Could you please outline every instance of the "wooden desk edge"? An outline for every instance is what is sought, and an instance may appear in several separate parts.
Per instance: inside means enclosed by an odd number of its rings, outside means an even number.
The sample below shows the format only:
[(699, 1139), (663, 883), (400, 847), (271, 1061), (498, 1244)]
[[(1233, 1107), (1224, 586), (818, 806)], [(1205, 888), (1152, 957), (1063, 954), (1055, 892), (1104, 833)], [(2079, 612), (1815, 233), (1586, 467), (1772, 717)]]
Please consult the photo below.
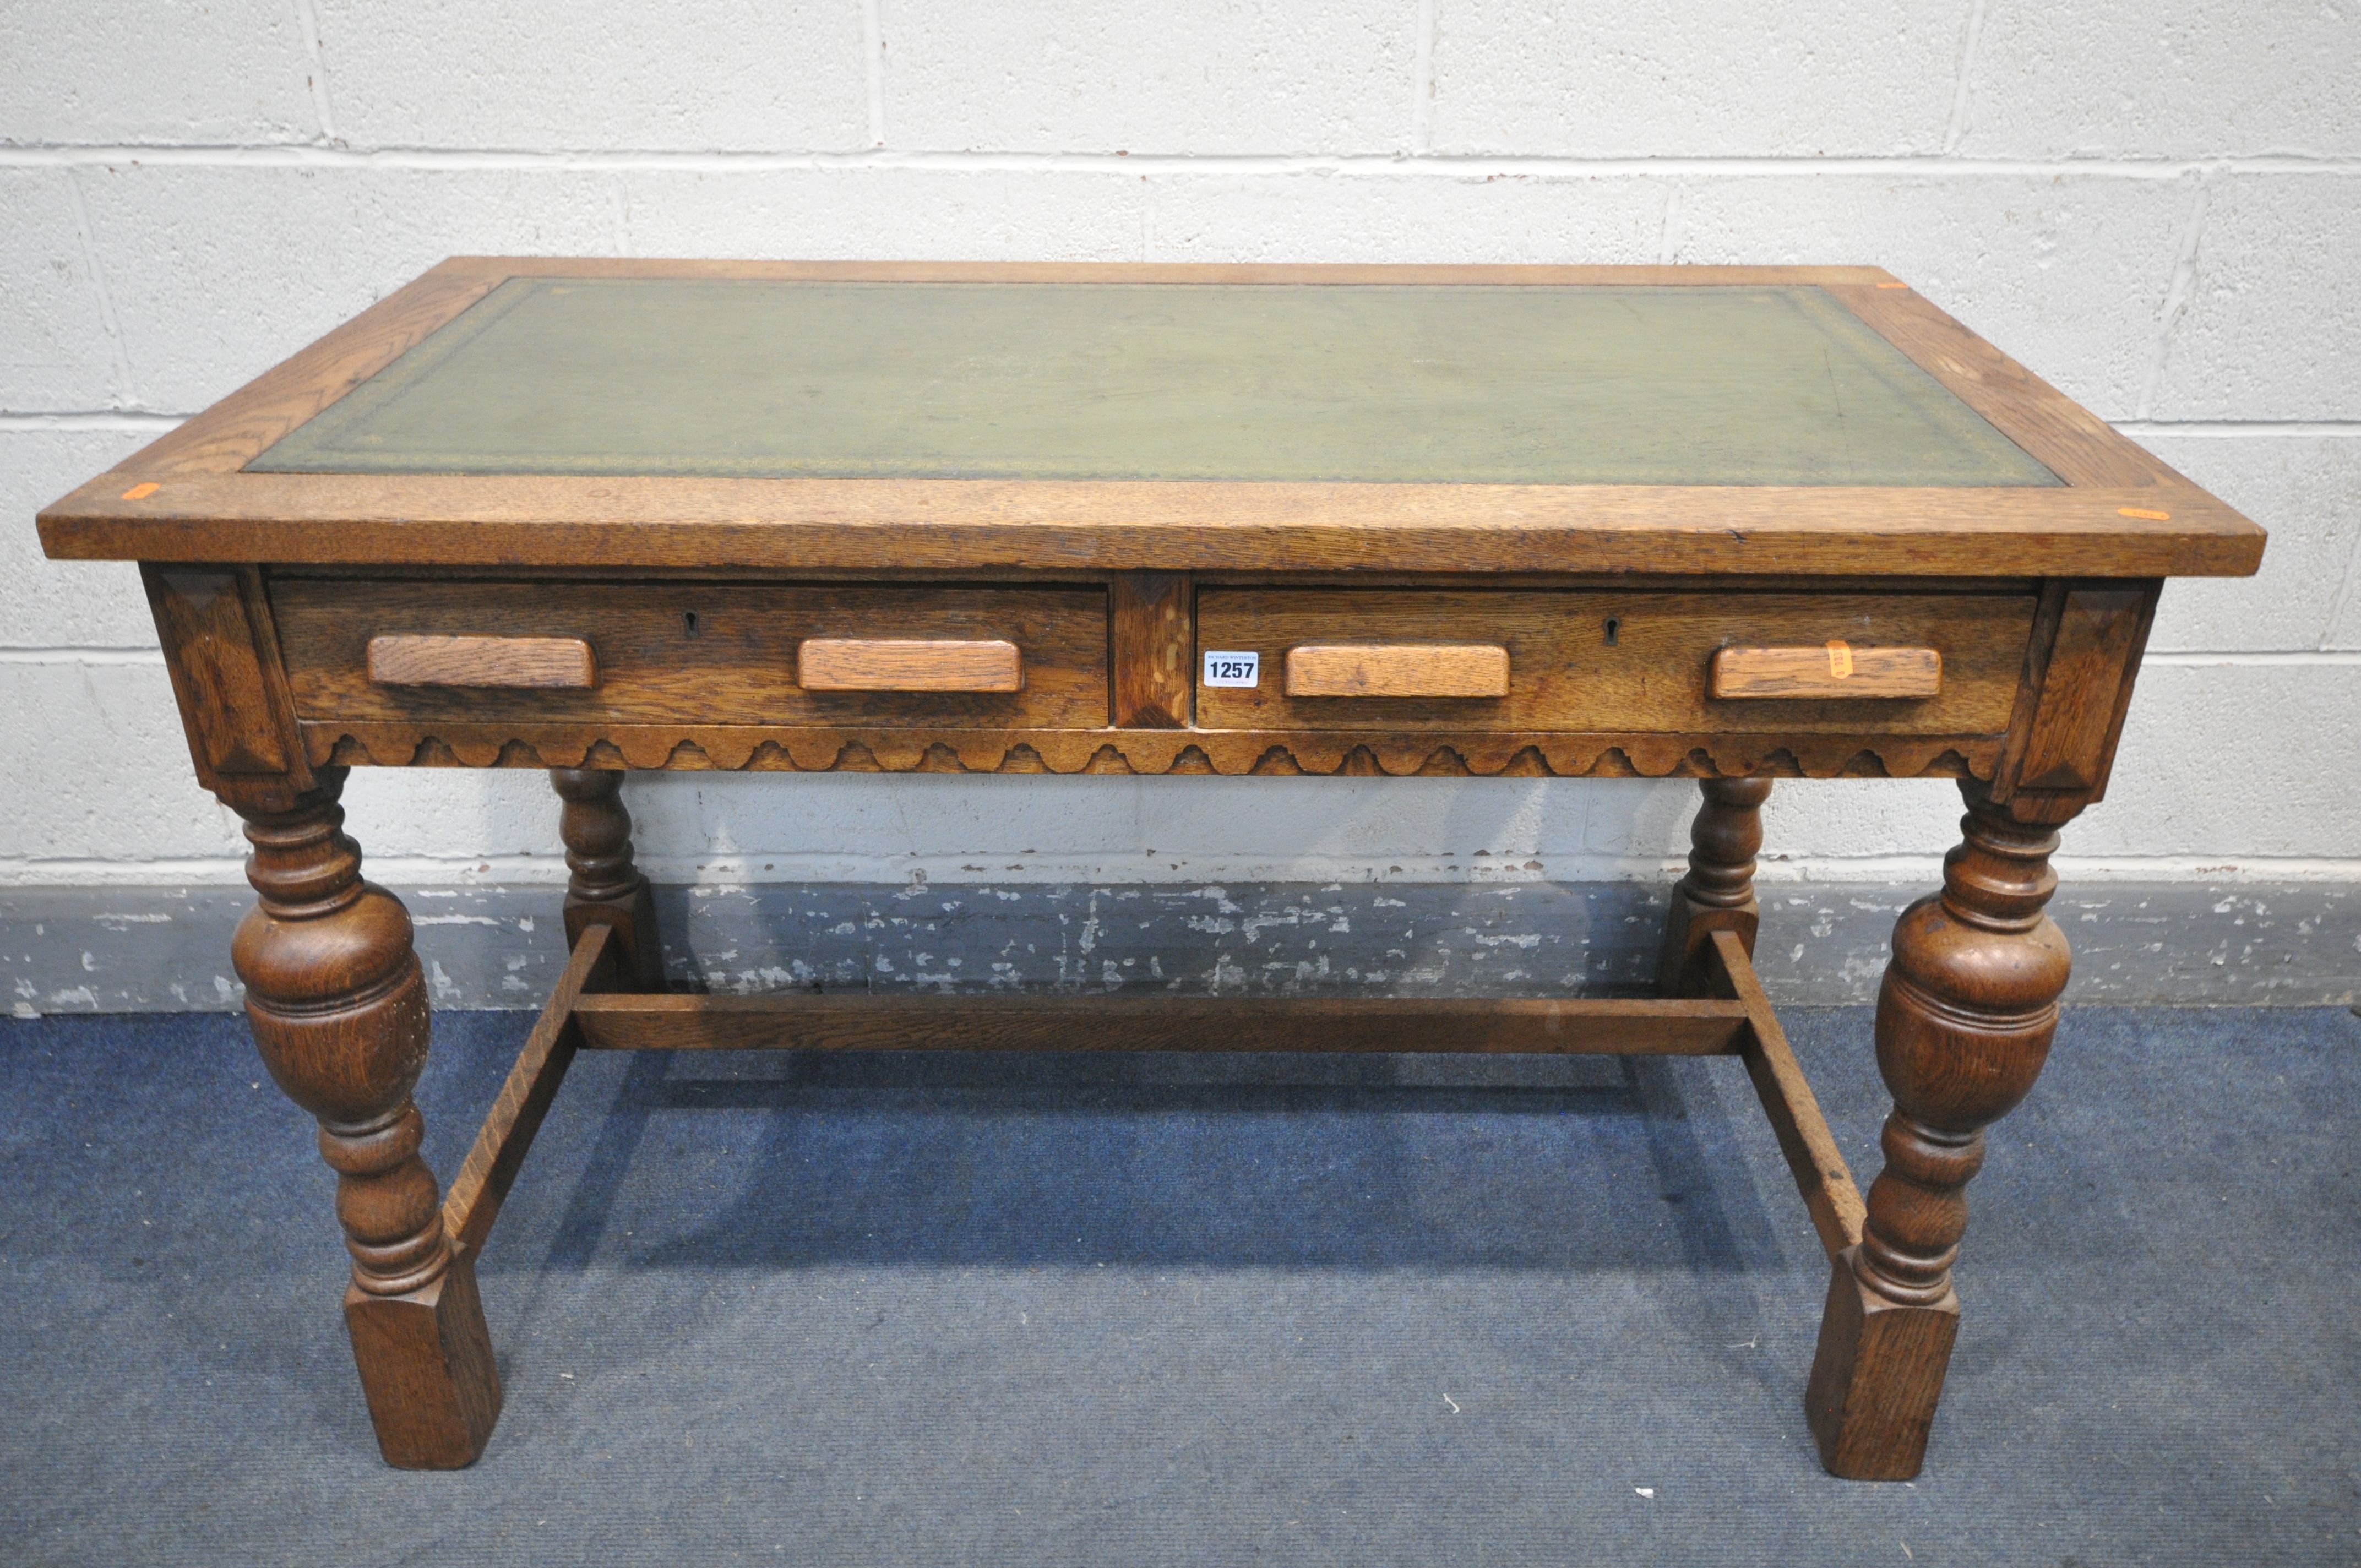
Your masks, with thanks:
[[(449, 258), (39, 514), (44, 546), (54, 558), (326, 564), (404, 560), (561, 566), (613, 545), (551, 532), (615, 521), (729, 524), (729, 539), (697, 554), (668, 539), (661, 552), (596, 556), (608, 565), (727, 565), (857, 568), (920, 550), (916, 565), (1017, 570), (1041, 552), (1040, 523), (1093, 530), (1048, 563), (1083, 569), (1349, 571), (1420, 548), (1472, 570), (2152, 575), (2248, 575), (2259, 565), (2262, 532), (1883, 270), (1872, 267), (1617, 267), (738, 261), (465, 257)], [(1761, 499), (1779, 488), (1305, 485), (245, 474), (244, 465), (514, 275), (1032, 281), (1586, 284), (1820, 287), (2067, 481), (2065, 488), (2036, 491), (1815, 488), (1803, 519), (1761, 517)], [(1125, 541), (1127, 527), (1197, 523), (1227, 517), (1273, 536), (1244, 550), (1153, 549)], [(1473, 560), (1464, 537), (1420, 541), (1406, 527), (1434, 510), (1548, 539), (1544, 549), (1500, 546)], [(863, 523), (924, 524), (940, 538), (870, 537), (839, 557), (796, 532), (807, 524), (839, 532)], [(1675, 553), (1586, 538), (1609, 510), (1626, 527), (1696, 530)], [(1320, 521), (1378, 532), (1366, 550), (1290, 525), (1310, 497)], [(2059, 528), (2052, 540), (1990, 521), (2029, 513)], [(1003, 541), (975, 531), (984, 523), (1023, 521), (1035, 532)], [(401, 546), (361, 540), (398, 521)], [(1995, 565), (1990, 552), (2004, 540), (2026, 554)], [(1716, 549), (1714, 531), (1733, 526), (1750, 536)], [(1817, 538), (1831, 531), (1861, 536), (1850, 550)], [(160, 493), (127, 503), (123, 492), (152, 481)], [(2116, 513), (2167, 511), (2166, 528)], [(1787, 553), (1765, 563), (1763, 543)]]
[[(1767, 488), (1534, 487), (830, 480), (682, 480), (424, 477), (403, 493), (414, 504), (353, 516), (317, 476), (202, 476), (172, 481), (142, 500), (125, 500), (121, 470), (83, 486), (38, 515), (44, 549), (53, 558), (225, 564), (894, 571), (1403, 572), (1972, 577), (2249, 576), (2259, 566), (2266, 532), (2193, 486), (2121, 490), (1795, 490)], [(268, 508), (236, 508), (261, 480)]]

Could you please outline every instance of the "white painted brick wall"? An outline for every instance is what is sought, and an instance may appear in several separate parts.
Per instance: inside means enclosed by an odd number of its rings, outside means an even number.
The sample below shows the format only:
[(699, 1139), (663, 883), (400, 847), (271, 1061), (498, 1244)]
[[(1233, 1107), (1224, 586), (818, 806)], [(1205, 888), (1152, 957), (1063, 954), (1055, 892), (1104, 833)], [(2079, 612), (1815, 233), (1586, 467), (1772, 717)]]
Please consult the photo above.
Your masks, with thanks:
[(1972, 157), (2222, 159), (2281, 154), (2325, 159), (2361, 154), (2361, 94), (2355, 92), (2356, 19), (2348, 8), (2332, 4), (2223, 5), (2217, 0), (2078, 0), (2069, 6), (2037, 0), (1988, 0), (1975, 6), (1974, 67), (1964, 75), (1955, 123), (1957, 149)]
[(2044, 171), (1947, 173), (1916, 167), (1905, 172), (1809, 171), (1683, 181), (1667, 251), (1669, 259), (1705, 262), (1824, 262), (1870, 254), (2084, 404), (2110, 419), (2130, 415), (2158, 353), (2156, 311), (2190, 199), (2173, 181)]
[(1592, 158), (1623, 156), (1762, 158), (1875, 157), (1939, 152), (1943, 143), (1968, 8), (1948, 0), (1822, 0), (1821, 4), (1666, 5), (1623, 0), (1601, 5), (1568, 0), (1438, 0), (1433, 44), (1433, 151)]
[(0, 407), (8, 410), (91, 410), (118, 404), (129, 395), (90, 267), (90, 252), (82, 231), (83, 211), (74, 176), (63, 169), (0, 167)]
[[(211, 0), (203, 5), (0, 3), (0, 883), (234, 881), (236, 826), (191, 783), (153, 638), (129, 568), (41, 561), (29, 521), (37, 508), (451, 252), (1197, 259), (1881, 262), (2272, 529), (2263, 576), (2169, 589), (2112, 798), (2068, 833), (2070, 872), (2114, 878), (2361, 877), (2361, 15), (2344, 4), (1963, 0), (1659, 5), (1527, 0), (1223, 0), (1183, 7), (1126, 0), (781, 0), (649, 6), (491, 0)], [(1635, 782), (873, 779), (685, 775), (633, 783), (644, 858), (667, 874), (808, 878), (1580, 877), (1646, 872), (1682, 845), (1692, 788)], [(537, 775), (360, 773), (347, 795), (374, 869), (398, 880), (557, 875), (552, 809)], [(1959, 812), (1948, 784), (1783, 785), (1767, 814), (1776, 875), (1927, 876)]]
[(2341, 643), (2327, 632), (2346, 583), (2361, 514), (2361, 442), (2351, 435), (2211, 433), (2192, 435), (2163, 425), (2142, 431), (2142, 443), (2176, 468), (2251, 517), (2266, 521), (2271, 533), (2260, 573), (2249, 579), (2180, 579), (2168, 584), (2150, 650), (2178, 652), (2237, 651), (2294, 653), (2355, 645), (2349, 635)]
[(322, 58), (327, 65), (333, 130), (353, 146), (475, 149), (607, 148), (763, 151), (778, 148), (847, 150), (871, 144), (862, 7), (838, 0), (745, 0), (733, 4), (566, 6), (524, 0), (317, 0)]
[(1272, 5), (1235, 0), (1175, 5), (1167, 0), (1038, 0), (1027, 5), (977, 5), (972, 0), (892, 0), (886, 5), (883, 128), (891, 146), (962, 152), (1224, 154), (1393, 153), (1408, 148), (1417, 7), (1392, 0), (1324, 0), (1321, 4)]
[[(2199, 210), (2165, 306), (2171, 325), (2148, 413), (2176, 420), (2361, 420), (2361, 168), (2313, 174), (2205, 175)], [(2348, 92), (2361, 98), (2361, 75), (2348, 78)]]
[(206, 0), (202, 4), (44, 4), (39, 0), (14, 0), (0, 10), (0, 59), (10, 62), (0, 81), (0, 135), (11, 143), (165, 148), (304, 143), (317, 139), (322, 129), (310, 61), (317, 55), (300, 5), (280, 0)]

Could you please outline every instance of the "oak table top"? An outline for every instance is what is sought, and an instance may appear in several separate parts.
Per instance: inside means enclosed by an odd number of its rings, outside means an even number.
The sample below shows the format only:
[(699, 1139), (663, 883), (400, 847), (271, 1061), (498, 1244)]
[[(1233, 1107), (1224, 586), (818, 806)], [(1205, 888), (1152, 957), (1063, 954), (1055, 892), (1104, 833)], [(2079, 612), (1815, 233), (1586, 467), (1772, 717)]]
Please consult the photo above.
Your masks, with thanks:
[[(257, 903), (233, 950), (258, 1047), (279, 1086), (317, 1118), (352, 1265), (344, 1307), (381, 1453), (396, 1466), (454, 1467), (484, 1453), (502, 1397), (474, 1266), (573, 1056), (581, 1049), (1320, 1049), (1728, 1055), (1743, 1063), (1832, 1268), (1805, 1414), (1827, 1468), (1848, 1478), (1905, 1479), (1923, 1463), (1961, 1308), (1952, 1274), (1986, 1128), (2033, 1086), (2071, 962), (2048, 904), (2059, 828), (2103, 796), (2164, 580), (2255, 572), (2264, 533), (1883, 272), (1871, 268), (1198, 267), (455, 258), (40, 513), (50, 555), (138, 561), (199, 781), (245, 818)], [(1478, 999), (1331, 992), (1212, 996), (1169, 984), (975, 996), (855, 989), (720, 998), (672, 988), (620, 789), (627, 769), (1695, 777), (1702, 793), (1652, 996)], [(427, 994), (401, 901), (364, 879), (338, 798), (353, 765), (545, 768), (561, 800), (567, 968), (446, 1193), (420, 1157)], [(1952, 777), (1967, 809), (1939, 890), (1901, 916), (1876, 1014), (1876, 1058), (1894, 1099), (1875, 1183), (1860, 1191), (1753, 971), (1755, 858), (1773, 777)]]
[(1878, 269), (1030, 266), (458, 258), (444, 264), (41, 515), (45, 545), (62, 558), (824, 569), (1765, 573), (1968, 576), (2241, 575), (2258, 563), (2262, 532)]

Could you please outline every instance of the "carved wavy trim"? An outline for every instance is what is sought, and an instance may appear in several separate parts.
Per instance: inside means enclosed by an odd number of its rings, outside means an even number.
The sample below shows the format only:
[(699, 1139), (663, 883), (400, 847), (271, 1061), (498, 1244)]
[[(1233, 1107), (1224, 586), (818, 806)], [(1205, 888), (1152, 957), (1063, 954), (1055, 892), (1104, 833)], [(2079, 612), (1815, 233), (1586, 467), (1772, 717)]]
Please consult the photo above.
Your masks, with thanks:
[(613, 726), (596, 730), (571, 727), (306, 723), (302, 729), (313, 765), (629, 768), (641, 770), (1382, 776), (1640, 777), (1694, 776), (1993, 777), (2001, 744), (1999, 737), (1512, 735), (1392, 735), (1203, 731), (769, 730), (742, 727)]

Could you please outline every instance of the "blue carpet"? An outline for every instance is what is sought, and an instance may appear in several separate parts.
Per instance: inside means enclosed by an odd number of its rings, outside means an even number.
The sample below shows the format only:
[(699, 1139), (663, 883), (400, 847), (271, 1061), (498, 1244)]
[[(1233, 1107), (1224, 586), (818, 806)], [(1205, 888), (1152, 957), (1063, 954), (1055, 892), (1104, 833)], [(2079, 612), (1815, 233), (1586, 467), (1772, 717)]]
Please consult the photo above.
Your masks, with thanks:
[[(267, 1082), (236, 1019), (188, 1015), (0, 1022), (0, 1563), (2361, 1563), (2361, 1219), (2352, 1108), (2361, 1098), (2361, 1021), (2343, 1012), (2090, 1009), (2070, 1012), (2042, 1084), (1994, 1136), (1961, 1276), (1967, 1315), (1925, 1475), (1915, 1486), (1841, 1484), (1818, 1471), (1799, 1409), (1826, 1275), (1809, 1227), (1736, 1062), (1367, 1058), (587, 1057), (577, 1063), (485, 1256), (482, 1286), (509, 1395), (488, 1455), (464, 1474), (396, 1474), (377, 1460), (337, 1313), (343, 1263), (307, 1123)], [(445, 1014), (422, 1097), (436, 1169), (451, 1171), (530, 1020)], [(1864, 1009), (1796, 1012), (1795, 1043), (1864, 1181), (1881, 1114)]]

